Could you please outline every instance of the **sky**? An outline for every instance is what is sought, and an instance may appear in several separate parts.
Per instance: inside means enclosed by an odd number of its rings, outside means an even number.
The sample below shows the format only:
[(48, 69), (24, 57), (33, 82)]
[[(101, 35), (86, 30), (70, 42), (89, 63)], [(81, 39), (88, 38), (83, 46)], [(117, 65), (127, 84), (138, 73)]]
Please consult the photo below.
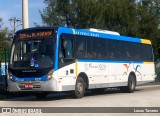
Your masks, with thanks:
[[(22, 20), (22, 0), (0, 0), (0, 16), (3, 20), (3, 27), (7, 27), (11, 30), (13, 30), (13, 21), (10, 25), (10, 23), (9, 19), (12, 17), (16, 17), (18, 19)], [(41, 17), (39, 11), (40, 9), (41, 11), (45, 8), (45, 4), (42, 2), (45, 0), (28, 0), (28, 4), (29, 10), (28, 9), (29, 17), (29, 27), (34, 27), (34, 22), (35, 22), (40, 25), (42, 25), (42, 22)], [(22, 29), (22, 25), (19, 25), (17, 28), (17, 30)]]

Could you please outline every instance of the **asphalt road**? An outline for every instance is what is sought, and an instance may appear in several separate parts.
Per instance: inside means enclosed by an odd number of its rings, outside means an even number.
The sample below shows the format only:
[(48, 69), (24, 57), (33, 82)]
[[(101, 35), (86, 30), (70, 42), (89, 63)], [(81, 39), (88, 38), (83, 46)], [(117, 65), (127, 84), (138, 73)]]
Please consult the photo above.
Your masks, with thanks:
[[(159, 107), (159, 111), (160, 109), (160, 85), (148, 85), (146, 86), (141, 86), (137, 87), (135, 92), (133, 93), (122, 93), (118, 90), (112, 89), (114, 90), (108, 89), (106, 89), (104, 93), (96, 94), (91, 93), (93, 92), (87, 91), (85, 97), (84, 97), (80, 99), (73, 99), (70, 94), (63, 93), (51, 94), (44, 100), (39, 100), (35, 97), (31, 95), (32, 96), (23, 96), (11, 98), (1, 99), (0, 102), (0, 107)], [(133, 116), (138, 115), (159, 116), (160, 114), (160, 113), (129, 113), (130, 116), (135, 115)], [(64, 116), (77, 115), (77, 114), (73, 113), (68, 113), (66, 114), (62, 113), (60, 114), (56, 113), (56, 115)], [(94, 114), (90, 113), (85, 113), (85, 114), (82, 115), (89, 115), (95, 116), (100, 115), (106, 115), (106, 114), (103, 113), (98, 113)], [(113, 116), (124, 115), (128, 116), (128, 114), (118, 114), (113, 112), (108, 114), (107, 115), (113, 115)], [(0, 113), (0, 116), (3, 115), (14, 115), (18, 116), (22, 115), (21, 113), (15, 114), (8, 114)], [(49, 114), (35, 114), (37, 115), (41, 116), (42, 115), (52, 115), (50, 112)], [(23, 115), (28, 115), (27, 113)], [(81, 116), (82, 114), (78, 114), (79, 115)], [(34, 114), (32, 114), (32, 115), (36, 115)]]

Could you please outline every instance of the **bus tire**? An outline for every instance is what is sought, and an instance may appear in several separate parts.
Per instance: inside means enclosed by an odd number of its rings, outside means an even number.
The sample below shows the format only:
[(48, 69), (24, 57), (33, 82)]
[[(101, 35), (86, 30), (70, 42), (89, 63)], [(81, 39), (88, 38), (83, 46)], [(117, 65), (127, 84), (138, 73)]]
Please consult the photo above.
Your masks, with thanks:
[(47, 93), (36, 93), (35, 95), (37, 99), (45, 99), (47, 97)]
[(76, 82), (75, 89), (72, 94), (74, 98), (82, 98), (84, 96), (85, 92), (85, 85), (86, 85), (82, 77), (78, 77), (78, 78)]
[(129, 93), (133, 93), (135, 90), (136, 85), (136, 81), (135, 77), (131, 74), (130, 76), (129, 74), (128, 85), (126, 88), (126, 91)]

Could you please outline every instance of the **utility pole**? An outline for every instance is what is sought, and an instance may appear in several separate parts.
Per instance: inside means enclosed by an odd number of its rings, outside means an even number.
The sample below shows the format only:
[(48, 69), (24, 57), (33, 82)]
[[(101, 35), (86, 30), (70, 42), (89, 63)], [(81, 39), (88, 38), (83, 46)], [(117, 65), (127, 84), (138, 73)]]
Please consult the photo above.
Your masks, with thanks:
[(22, 0), (22, 16), (23, 22), (22, 20), (23, 24), (23, 29), (28, 28), (29, 28), (29, 24), (28, 15), (28, 0)]
[[(19, 24), (18, 26), (18, 22), (22, 23), (21, 22), (21, 20), (20, 20), (15, 17), (12, 17), (9, 19), (10, 23), (11, 27), (13, 27), (14, 31), (14, 35), (16, 31), (16, 28), (20, 25), (22, 24)], [(13, 26), (11, 23), (11, 22), (13, 22)]]

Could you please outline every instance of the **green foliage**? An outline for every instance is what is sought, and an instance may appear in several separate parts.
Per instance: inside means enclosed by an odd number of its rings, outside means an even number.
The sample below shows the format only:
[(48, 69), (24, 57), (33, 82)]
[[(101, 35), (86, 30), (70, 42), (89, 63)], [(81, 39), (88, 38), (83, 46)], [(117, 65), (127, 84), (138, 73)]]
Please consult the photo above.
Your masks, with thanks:
[(11, 43), (11, 42), (6, 36), (6, 35), (8, 31), (7, 29), (2, 27), (3, 26), (2, 19), (1, 17), (0, 19), (0, 63), (3, 62), (5, 62), (5, 53), (6, 55), (6, 59), (8, 62), (9, 55), (9, 51)]
[(54, 26), (58, 26), (73, 25), (71, 24), (72, 22), (70, 21), (74, 20), (71, 18), (74, 17), (73, 4), (70, 3), (70, 0), (44, 0), (44, 2), (47, 6), (46, 9), (43, 10), (43, 12), (41, 12), (41, 15), (43, 22), (47, 24), (47, 25)]
[(156, 81), (159, 82), (160, 82), (160, 61), (155, 63), (156, 66), (155, 70), (156, 68), (156, 75), (157, 73)]
[(155, 56), (158, 60), (159, 56), (158, 51), (159, 47), (160, 31), (160, 0), (44, 0), (45, 5), (46, 3), (46, 8), (42, 11), (40, 11), (43, 22), (45, 24), (49, 26), (63, 26), (75, 28), (96, 28), (108, 30), (115, 31), (119, 32), (121, 35), (125, 35), (129, 36), (142, 38), (151, 40), (153, 44), (155, 55)]

